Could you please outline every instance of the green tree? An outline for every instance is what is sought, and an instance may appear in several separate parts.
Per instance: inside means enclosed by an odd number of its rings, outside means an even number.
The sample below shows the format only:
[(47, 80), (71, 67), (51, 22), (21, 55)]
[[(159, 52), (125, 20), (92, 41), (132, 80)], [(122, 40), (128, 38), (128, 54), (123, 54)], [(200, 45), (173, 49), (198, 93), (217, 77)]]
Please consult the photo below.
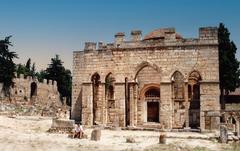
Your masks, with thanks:
[(41, 71), (36, 73), (35, 75), (37, 78), (39, 82), (43, 82), (44, 81), (42, 80), (47, 78), (47, 74), (45, 70), (41, 70)]
[(31, 59), (29, 58), (26, 63), (25, 67), (30, 71), (31, 63)]
[(3, 83), (3, 90), (6, 96), (10, 97), (10, 86), (14, 84), (13, 83), (12, 79), (14, 78), (15, 64), (13, 61), (13, 59), (18, 58), (16, 52), (11, 51), (9, 50), (9, 46), (12, 46), (11, 42), (9, 40), (11, 36), (9, 36), (4, 39), (5, 40), (0, 40), (0, 83)]
[(27, 68), (24, 66), (26, 65), (18, 64), (16, 66), (16, 72), (18, 76), (21, 74), (23, 74), (25, 77), (27, 73)]
[(35, 63), (34, 62), (31, 68), (29, 76), (35, 77), (36, 75)]
[(70, 70), (66, 70), (62, 64), (63, 63), (60, 59), (58, 55), (56, 55), (55, 58), (52, 58), (48, 68), (46, 70), (47, 75), (47, 79), (49, 79), (57, 81), (58, 91), (59, 91), (61, 100), (63, 101), (63, 97), (66, 97), (68, 101), (67, 101), (69, 105), (71, 101), (70, 102), (71, 98), (71, 74)]
[(236, 88), (239, 87), (240, 82), (239, 75), (240, 77), (239, 62), (236, 58), (236, 52), (237, 48), (233, 41), (230, 40), (230, 34), (228, 30), (224, 25), (225, 24), (221, 23), (219, 25), (218, 31), (219, 51), (219, 67), (220, 81), (221, 99), (222, 107), (224, 107), (224, 95), (228, 95), (230, 91), (235, 91)]
[(18, 76), (21, 74), (25, 75), (23, 76), (25, 77), (30, 76), (34, 77), (36, 76), (35, 73), (36, 75), (35, 63), (33, 63), (32, 67), (31, 64), (31, 59), (29, 58), (26, 63), (26, 65), (18, 64), (16, 67), (16, 71)]

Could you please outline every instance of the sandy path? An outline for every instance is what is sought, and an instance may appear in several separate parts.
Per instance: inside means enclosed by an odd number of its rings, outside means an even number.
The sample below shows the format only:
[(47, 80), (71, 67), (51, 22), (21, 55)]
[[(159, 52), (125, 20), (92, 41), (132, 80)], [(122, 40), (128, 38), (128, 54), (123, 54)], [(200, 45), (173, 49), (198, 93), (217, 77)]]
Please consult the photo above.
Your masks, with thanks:
[[(149, 131), (118, 131), (102, 130), (102, 136), (100, 141), (96, 142), (89, 139), (72, 139), (68, 138), (66, 134), (50, 134), (45, 132), (51, 127), (51, 118), (27, 117), (21, 117), (11, 118), (0, 116), (0, 151), (64, 151), (68, 150), (70, 151), (85, 150), (89, 151), (98, 150), (106, 151), (107, 150), (111, 151), (118, 150), (142, 150), (149, 146), (158, 144), (159, 132)], [(186, 139), (188, 136), (200, 138), (205, 138), (209, 137), (209, 135), (197, 133), (167, 133), (167, 136), (172, 137), (179, 137), (177, 138), (168, 138), (167, 141), (168, 144), (178, 144), (182, 146), (189, 146), (194, 147), (199, 146), (206, 147), (212, 150), (218, 150), (219, 145), (208, 140), (200, 139)], [(136, 143), (126, 143), (126, 136), (134, 136)], [(93, 129), (88, 129), (85, 131), (89, 138), (92, 130)]]

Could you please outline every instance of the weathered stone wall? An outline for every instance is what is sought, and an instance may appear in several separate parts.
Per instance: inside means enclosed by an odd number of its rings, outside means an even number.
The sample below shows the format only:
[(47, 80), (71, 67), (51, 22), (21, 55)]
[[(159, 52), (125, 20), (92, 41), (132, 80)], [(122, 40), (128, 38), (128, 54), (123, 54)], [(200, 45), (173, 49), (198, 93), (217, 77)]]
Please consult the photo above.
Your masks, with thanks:
[(15, 78), (13, 79), (14, 85), (11, 89), (11, 96), (12, 100), (17, 101), (27, 101), (32, 103), (36, 102), (46, 104), (52, 102), (60, 103), (59, 93), (57, 89), (57, 82), (55, 81), (43, 79), (43, 83), (40, 82), (36, 79), (31, 78), (33, 77), (28, 77), (24, 78), (24, 75), (20, 74), (19, 78)]
[[(92, 113), (93, 104), (92, 83), (91, 78), (94, 73), (98, 73), (100, 77), (101, 97), (101, 101), (97, 107), (99, 114), (97, 118), (97, 122), (102, 124), (113, 123), (110, 119), (114, 117), (115, 122), (122, 126), (126, 126), (126, 112), (127, 100), (129, 101), (130, 111), (129, 110), (130, 125), (141, 125), (144, 121), (145, 110), (141, 102), (140, 93), (142, 89), (149, 84), (159, 85), (160, 91), (160, 123), (166, 128), (172, 128), (173, 118), (173, 111), (172, 90), (171, 79), (174, 72), (178, 71), (183, 74), (186, 85), (185, 92), (187, 92), (187, 86), (189, 75), (192, 71), (196, 71), (201, 75), (200, 88), (201, 113), (200, 117), (201, 123), (201, 129), (205, 129), (205, 116), (210, 116), (210, 119), (219, 123), (219, 83), (218, 52), (217, 28), (208, 27), (199, 29), (199, 38), (195, 39), (176, 39), (176, 34), (174, 29), (168, 30), (164, 38), (156, 39), (140, 40), (139, 37), (133, 41), (124, 41), (124, 34), (117, 34), (115, 43), (106, 44), (100, 43), (98, 48), (96, 48), (96, 43), (86, 43), (84, 51), (75, 51), (73, 54), (73, 68), (72, 117), (76, 120), (82, 120), (84, 124), (92, 125), (93, 111)], [(111, 72), (116, 80), (114, 90), (115, 100), (115, 108), (109, 110), (107, 107), (108, 101), (105, 95), (105, 78)], [(211, 129), (218, 128), (212, 122)], [(128, 83), (124, 82), (127, 77)], [(185, 106), (187, 106), (188, 102), (185, 102)], [(126, 90), (126, 83), (128, 87)], [(185, 100), (187, 101), (187, 94)]]

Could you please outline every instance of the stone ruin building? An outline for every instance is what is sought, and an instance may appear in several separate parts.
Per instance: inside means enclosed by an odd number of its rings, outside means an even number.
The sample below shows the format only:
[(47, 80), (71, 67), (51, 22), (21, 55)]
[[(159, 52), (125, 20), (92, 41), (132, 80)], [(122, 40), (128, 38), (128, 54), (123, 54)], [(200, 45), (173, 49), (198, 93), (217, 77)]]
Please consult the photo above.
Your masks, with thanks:
[[(65, 104), (63, 105), (60, 100), (60, 96), (57, 87), (57, 82), (55, 81), (44, 79), (43, 82), (39, 82), (36, 78), (32, 78), (31, 76), (26, 77), (22, 74), (19, 75), (19, 78), (16, 73), (15, 76), (16, 78), (13, 79), (14, 84), (11, 88), (10, 91), (10, 99), (5, 97), (2, 91), (0, 97), (1, 102), (4, 102), (5, 105), (10, 104), (8, 103), (15, 105), (17, 109), (17, 107), (22, 107), (24, 111), (25, 110), (30, 112), (32, 113), (22, 113), (23, 115), (26, 114), (35, 114), (39, 114), (42, 116), (53, 116), (69, 118), (69, 107)], [(0, 90), (2, 90), (2, 85), (4, 84), (0, 84)], [(31, 111), (34, 110), (36, 111)]]
[(133, 127), (163, 128), (166, 129), (187, 129), (214, 130), (219, 128), (220, 120), (220, 105), (219, 98), (220, 94), (219, 85), (218, 41), (218, 29), (214, 27), (205, 27), (199, 29), (199, 34), (198, 38), (184, 38), (172, 28), (157, 29), (149, 33), (142, 38), (142, 31), (131, 31), (131, 40), (125, 41), (125, 34), (120, 32), (115, 35), (115, 42), (106, 44), (99, 42), (98, 45), (93, 42), (87, 42), (83, 51), (77, 51), (73, 52), (73, 70), (72, 103), (71, 115), (73, 120), (80, 121), (85, 125), (91, 126), (97, 124), (108, 126)]
[(48, 101), (55, 102), (60, 102), (59, 97), (59, 93), (57, 89), (57, 82), (55, 81), (44, 79), (43, 82), (39, 82), (36, 78), (33, 78), (30, 76), (24, 78), (24, 74), (20, 74), (19, 78), (15, 78), (13, 79), (14, 85), (11, 89), (11, 97), (14, 101), (18, 101), (25, 100), (33, 103), (37, 101), (40, 102), (50, 102)]

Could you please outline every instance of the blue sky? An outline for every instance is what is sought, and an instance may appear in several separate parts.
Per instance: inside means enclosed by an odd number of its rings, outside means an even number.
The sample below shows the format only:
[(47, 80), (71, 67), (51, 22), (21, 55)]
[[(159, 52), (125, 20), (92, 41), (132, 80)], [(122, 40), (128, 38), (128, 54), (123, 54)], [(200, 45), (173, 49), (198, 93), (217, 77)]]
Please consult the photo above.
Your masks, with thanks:
[[(200, 0), (196, 1), (192, 0), (114, 0), (0, 0), (0, 38), (2, 39), (6, 36), (13, 35), (12, 41), (14, 46), (10, 49), (19, 53), (19, 59), (16, 60), (17, 63), (25, 63), (29, 57), (35, 62), (38, 70), (43, 69), (49, 64), (50, 60), (55, 54), (59, 54), (64, 63), (67, 68), (71, 69), (72, 61), (72, 51), (83, 50), (84, 42), (89, 41), (94, 41), (113, 42), (115, 32), (125, 32), (127, 39), (132, 29), (142, 29), (143, 35), (159, 27), (175, 27), (177, 31), (184, 37), (188, 38), (193, 37), (198, 37), (198, 28), (205, 26), (217, 26), (221, 21), (226, 25), (231, 33), (231, 38), (240, 50), (240, 1), (236, 0)], [(240, 61), (240, 51), (238, 49), (237, 56)]]

